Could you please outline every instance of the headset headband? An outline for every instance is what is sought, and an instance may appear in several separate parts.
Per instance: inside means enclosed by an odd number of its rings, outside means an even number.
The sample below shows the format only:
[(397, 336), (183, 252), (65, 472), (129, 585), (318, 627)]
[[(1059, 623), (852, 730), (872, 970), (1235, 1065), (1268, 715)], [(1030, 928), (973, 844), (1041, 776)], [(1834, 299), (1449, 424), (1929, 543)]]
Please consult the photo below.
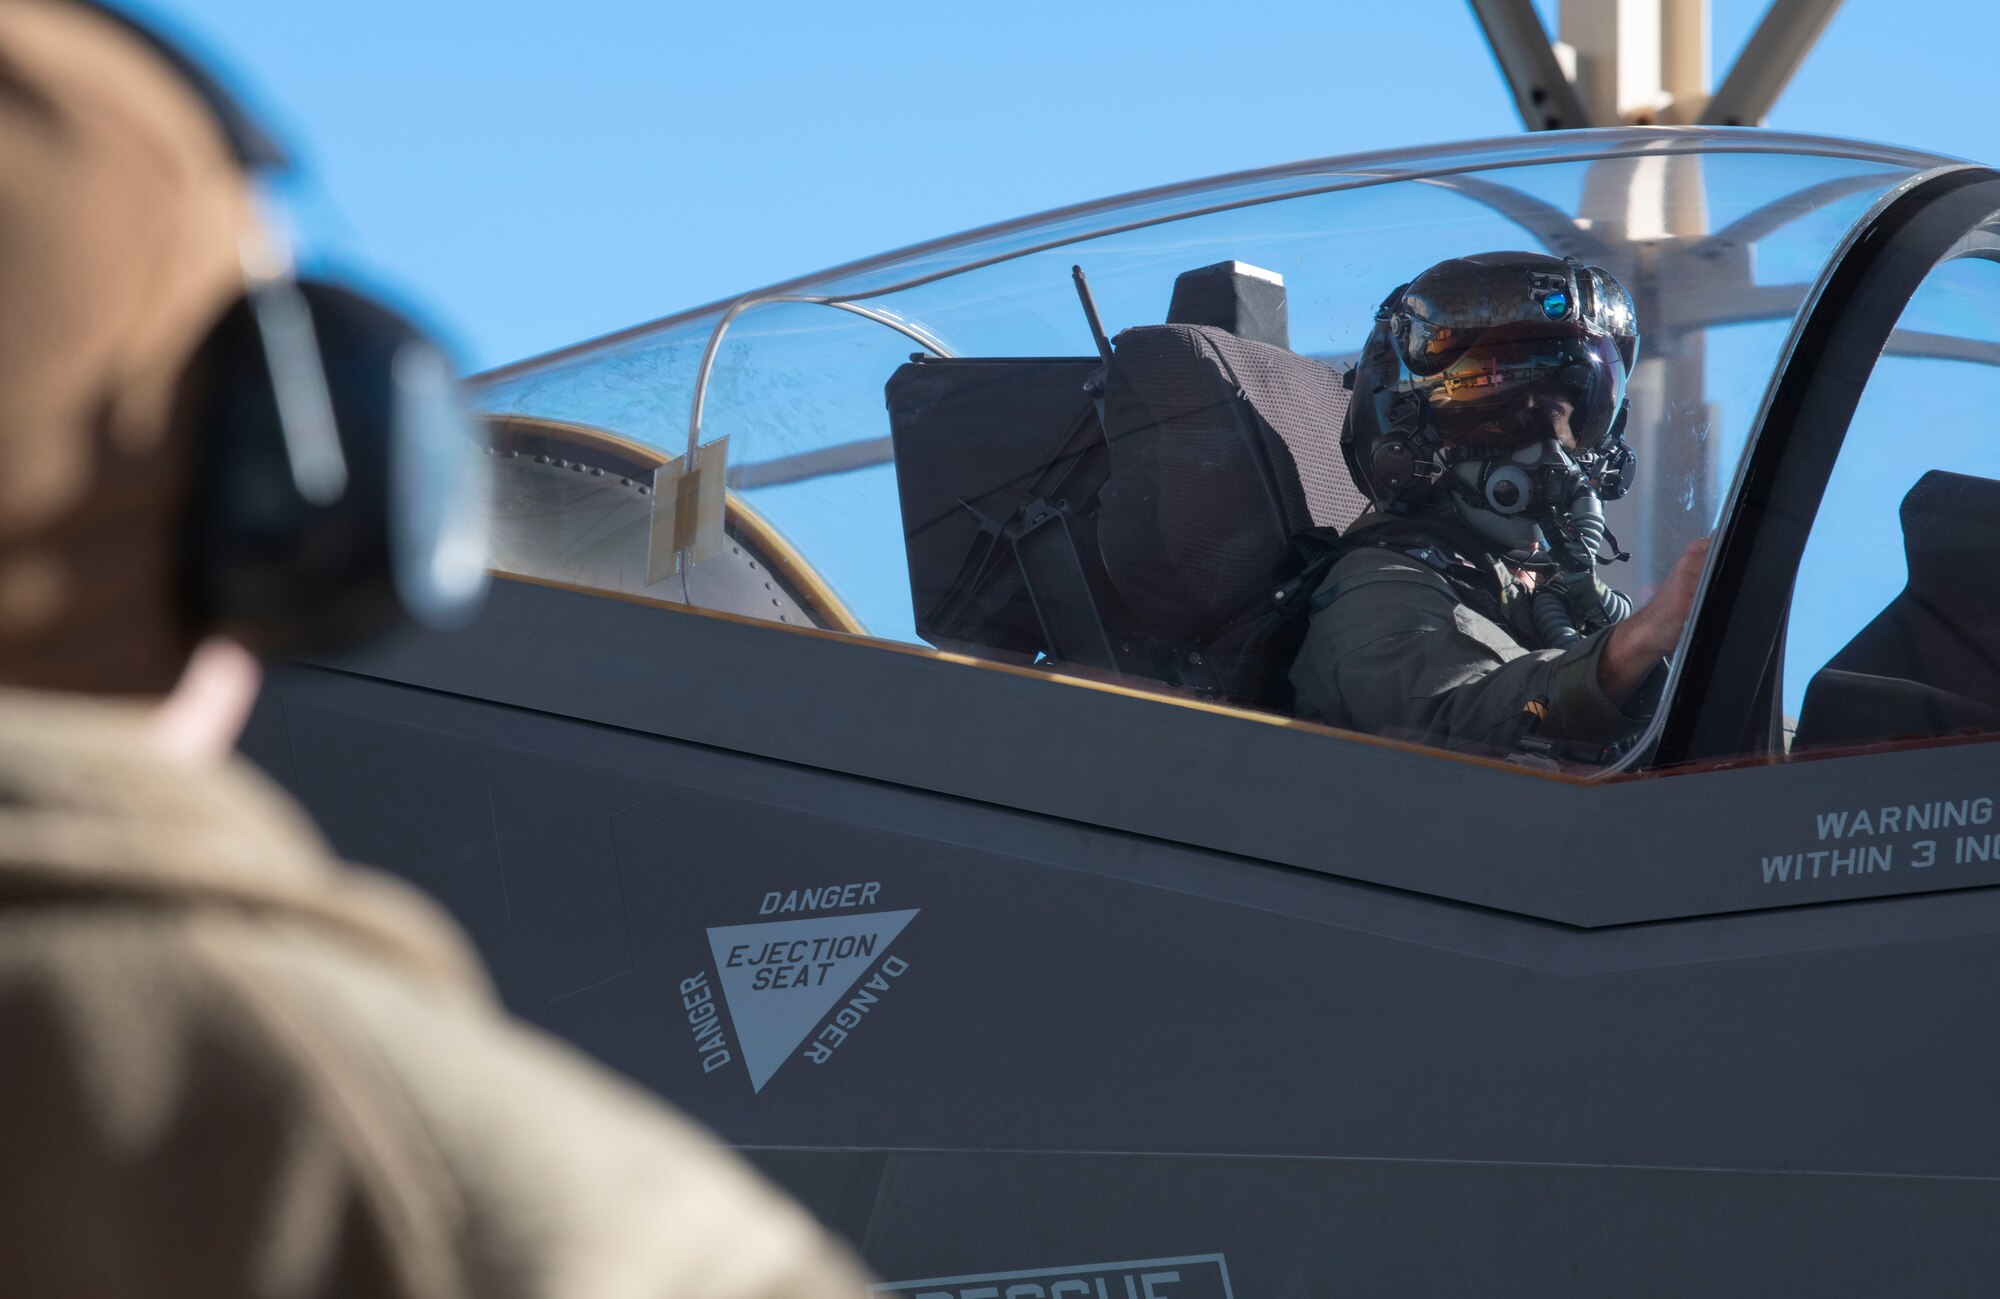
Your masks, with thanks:
[[(391, 309), (348, 288), (246, 267), (244, 293), (225, 311), (201, 347), (203, 406), (193, 417), (202, 430), (186, 527), (185, 600), (196, 626), (225, 632), (265, 656), (319, 652), (357, 643), (405, 614), (435, 626), (462, 622), (475, 611), (484, 582), (484, 527), (475, 462), (465, 460), (476, 433), (446, 358), (436, 342)], [(200, 63), (139, 20), (99, 0), (71, 0), (129, 33), (173, 69), (204, 105), (247, 180), (287, 167), (287, 157), (271, 136)]]
[(76, 4), (102, 15), (142, 43), (175, 70), (201, 100), (221, 130), (233, 155), (246, 171), (277, 172), (289, 169), (290, 159), (275, 139), (203, 65), (154, 29), (129, 14), (99, 0), (74, 0)]

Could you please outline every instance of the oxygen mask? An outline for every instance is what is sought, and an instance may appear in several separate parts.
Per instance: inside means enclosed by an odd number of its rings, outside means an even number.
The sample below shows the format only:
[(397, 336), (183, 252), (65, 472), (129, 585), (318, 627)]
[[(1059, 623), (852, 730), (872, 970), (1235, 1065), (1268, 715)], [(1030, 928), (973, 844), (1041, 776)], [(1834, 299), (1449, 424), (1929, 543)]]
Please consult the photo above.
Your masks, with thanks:
[(1622, 620), (1630, 611), (1630, 601), (1597, 579), (1596, 565), (1629, 557), (1618, 551), (1586, 466), (1557, 439), (1548, 438), (1505, 455), (1457, 464), (1451, 474), (1451, 495), (1461, 521), (1513, 566), (1540, 576), (1530, 607), (1536, 634), (1543, 648), (1567, 648), (1589, 632)]
[[(1546, 436), (1501, 455), (1459, 461), (1450, 472), (1451, 495), (1463, 521), (1517, 566), (1536, 567), (1564, 561), (1578, 530), (1570, 516), (1581, 508), (1587, 520), (1594, 513), (1597, 535), (1601, 540), (1603, 516), (1586, 474), (1557, 436)], [(1584, 533), (1593, 531), (1586, 522)]]

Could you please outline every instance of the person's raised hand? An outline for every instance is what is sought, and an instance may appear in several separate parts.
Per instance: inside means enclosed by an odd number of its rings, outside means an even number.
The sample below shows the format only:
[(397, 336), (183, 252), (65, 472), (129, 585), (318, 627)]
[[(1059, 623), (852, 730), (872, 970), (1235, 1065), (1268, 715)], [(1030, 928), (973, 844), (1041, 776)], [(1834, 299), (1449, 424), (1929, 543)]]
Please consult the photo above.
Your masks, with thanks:
[(1678, 558), (1651, 600), (1607, 633), (1608, 640), (1598, 660), (1598, 682), (1609, 699), (1620, 704), (1634, 692), (1656, 665), (1677, 647), (1692, 606), (1712, 539), (1705, 536), (1692, 541)]

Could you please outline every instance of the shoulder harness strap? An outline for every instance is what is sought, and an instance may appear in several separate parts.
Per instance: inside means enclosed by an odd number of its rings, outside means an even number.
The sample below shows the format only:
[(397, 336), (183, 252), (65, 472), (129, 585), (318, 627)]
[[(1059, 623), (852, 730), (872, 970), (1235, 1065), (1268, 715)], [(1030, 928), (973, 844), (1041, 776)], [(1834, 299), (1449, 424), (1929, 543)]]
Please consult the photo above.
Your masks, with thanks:
[[(1469, 532), (1439, 519), (1397, 518), (1380, 523), (1342, 541), (1343, 549), (1370, 547), (1390, 550), (1415, 560), (1439, 575), (1459, 598), (1477, 612), (1505, 628), (1510, 625), (1502, 604), (1500, 590), (1490, 565), (1474, 557), (1485, 555), (1485, 550)], [(1357, 586), (1368, 584), (1366, 577), (1344, 580), (1314, 597), (1313, 607), (1316, 612)]]

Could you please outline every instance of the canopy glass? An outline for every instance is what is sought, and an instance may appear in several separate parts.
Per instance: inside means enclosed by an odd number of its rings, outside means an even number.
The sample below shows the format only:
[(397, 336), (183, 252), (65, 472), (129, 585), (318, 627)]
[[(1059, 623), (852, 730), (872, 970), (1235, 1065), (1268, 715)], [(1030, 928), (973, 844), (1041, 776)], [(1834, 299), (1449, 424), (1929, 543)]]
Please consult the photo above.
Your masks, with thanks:
[[(979, 586), (976, 536), (1001, 488), (1033, 494), (1021, 471), (1050, 465), (1099, 350), (1070, 272), (1082, 267), (1106, 334), (1165, 321), (1179, 275), (1232, 260), (1282, 280), (1292, 352), (1341, 370), (1357, 356), (1385, 294), (1441, 258), (1501, 249), (1544, 251), (1608, 268), (1632, 291), (1643, 343), (1629, 389), (1637, 486), (1608, 509), (1610, 528), (1632, 557), (1605, 578), (1643, 602), (1687, 543), (1715, 527), (1802, 308), (1857, 224), (1895, 191), (1950, 160), (1849, 142), (1748, 131), (1647, 130), (1563, 133), (1306, 164), (1164, 189), (1021, 220), (826, 272), (493, 372), (480, 380), (480, 402), (501, 424), (496, 570), (609, 592), (969, 653), (1179, 695), (1233, 696), (1196, 672), (1178, 675), (1058, 653), (1003, 634), (939, 635), (939, 583)], [(1024, 383), (1054, 395), (1026, 398), (1013, 377), (992, 390), (985, 419), (891, 418), (914, 358), (1075, 358)], [(940, 542), (953, 554), (920, 554), (923, 526), (963, 507), (965, 528)], [(702, 513), (687, 467), (726, 481), (727, 507)], [(1920, 326), (1939, 337), (1965, 332), (1942, 299)], [(1339, 469), (1338, 427), (1322, 428), (1327, 463)], [(1341, 517), (1314, 520), (1344, 526), (1357, 501), (1340, 483)], [(993, 443), (1011, 437), (1024, 449), (994, 458)], [(1018, 398), (1023, 427), (1006, 425)]]

